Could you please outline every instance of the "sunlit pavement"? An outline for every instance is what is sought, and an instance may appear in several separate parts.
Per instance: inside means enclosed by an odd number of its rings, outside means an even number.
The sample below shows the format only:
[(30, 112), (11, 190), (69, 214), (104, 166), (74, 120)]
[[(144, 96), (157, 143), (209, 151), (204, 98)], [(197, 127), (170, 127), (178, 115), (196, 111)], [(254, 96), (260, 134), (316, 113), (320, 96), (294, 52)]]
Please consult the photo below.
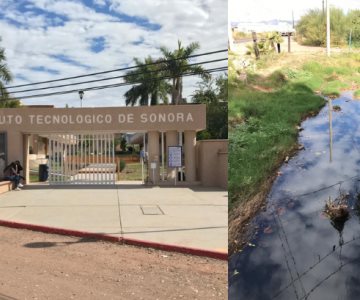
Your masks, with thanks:
[(14, 191), (0, 195), (0, 220), (81, 231), (167, 244), (213, 251), (227, 252), (228, 213), (227, 208), (227, 191), (215, 189), (196, 187), (148, 187), (140, 185), (119, 184), (110, 186), (65, 186), (31, 185), (18, 192)]

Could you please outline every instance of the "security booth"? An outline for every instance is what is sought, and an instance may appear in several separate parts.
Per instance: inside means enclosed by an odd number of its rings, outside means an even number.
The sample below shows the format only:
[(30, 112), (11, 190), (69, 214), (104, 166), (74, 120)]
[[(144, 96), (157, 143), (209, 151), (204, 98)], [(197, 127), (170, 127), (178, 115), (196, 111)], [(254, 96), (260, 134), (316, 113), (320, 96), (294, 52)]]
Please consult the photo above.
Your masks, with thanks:
[[(143, 135), (142, 152), (145, 159), (141, 160), (147, 163), (148, 183), (155, 184), (167, 183), (172, 184), (178, 179), (176, 169), (182, 170), (182, 180), (189, 184), (198, 182), (196, 167), (196, 132), (206, 128), (206, 106), (202, 104), (192, 105), (167, 105), (132, 107), (70, 108), (29, 107), (17, 108), (0, 108), (0, 163), (7, 164), (18, 159), (24, 167), (24, 174), (28, 184), (30, 163), (34, 156), (42, 167), (42, 178), (52, 184), (115, 184), (117, 164), (114, 150), (115, 146), (114, 137), (117, 133), (139, 133)], [(174, 147), (181, 147), (181, 159), (179, 163), (179, 154), (174, 161)]]

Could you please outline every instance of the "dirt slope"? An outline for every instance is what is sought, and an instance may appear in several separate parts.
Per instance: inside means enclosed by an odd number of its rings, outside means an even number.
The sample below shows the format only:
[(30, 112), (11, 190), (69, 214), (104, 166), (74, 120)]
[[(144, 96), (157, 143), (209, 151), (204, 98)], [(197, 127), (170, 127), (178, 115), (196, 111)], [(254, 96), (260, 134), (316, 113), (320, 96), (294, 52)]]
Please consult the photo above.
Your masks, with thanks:
[(0, 227), (0, 299), (105, 299), (227, 299), (227, 262), (153, 250), (82, 239)]

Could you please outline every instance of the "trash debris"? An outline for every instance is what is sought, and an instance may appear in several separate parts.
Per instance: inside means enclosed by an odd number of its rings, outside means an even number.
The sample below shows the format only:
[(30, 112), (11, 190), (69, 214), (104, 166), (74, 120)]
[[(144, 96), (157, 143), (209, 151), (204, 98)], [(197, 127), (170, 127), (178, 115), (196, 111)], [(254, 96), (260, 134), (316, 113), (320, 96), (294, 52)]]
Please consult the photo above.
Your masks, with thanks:
[(296, 126), (296, 129), (299, 131), (305, 130), (300, 126)]
[(304, 145), (300, 144), (298, 146), (298, 150), (302, 150), (305, 149)]
[(341, 111), (341, 107), (338, 105), (334, 105), (333, 107), (333, 111), (337, 112), (340, 111)]
[(287, 203), (287, 207), (291, 209), (292, 208), (295, 206), (295, 202), (294, 201), (290, 201)]
[(349, 216), (349, 209), (347, 201), (348, 194), (341, 194), (339, 197), (334, 200), (333, 201), (329, 195), (329, 198), (326, 202), (324, 212), (327, 217), (333, 221), (347, 220)]
[(286, 210), (284, 207), (280, 207), (278, 208), (277, 209), (277, 213), (279, 216), (284, 214)]
[(272, 228), (270, 227), (272, 226), (266, 226), (268, 227), (264, 228), (263, 232), (267, 234), (269, 234), (273, 232)]
[(249, 242), (248, 241), (248, 246), (253, 247), (257, 246), (256, 245)]
[(289, 159), (289, 155), (288, 157), (287, 155), (284, 161), (286, 163), (288, 163)]

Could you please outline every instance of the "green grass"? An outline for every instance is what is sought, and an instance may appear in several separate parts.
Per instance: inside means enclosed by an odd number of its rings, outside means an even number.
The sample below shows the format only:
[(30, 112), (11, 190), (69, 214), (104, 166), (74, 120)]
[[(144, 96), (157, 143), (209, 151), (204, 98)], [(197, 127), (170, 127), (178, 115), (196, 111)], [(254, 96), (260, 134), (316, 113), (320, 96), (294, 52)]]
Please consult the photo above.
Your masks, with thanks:
[(334, 97), (340, 96), (340, 91), (345, 89), (350, 87), (349, 86), (347, 83), (345, 83), (338, 81), (330, 81), (322, 88), (321, 93), (326, 96), (336, 96)]
[(360, 89), (359, 89), (354, 92), (354, 96), (359, 99), (360, 97)]
[[(297, 136), (296, 126), (303, 117), (313, 112), (317, 112), (325, 103), (324, 99), (319, 96), (315, 95), (315, 91), (328, 96), (338, 96), (342, 90), (350, 89), (354, 84), (359, 84), (360, 54), (342, 54), (327, 58), (322, 55), (303, 57), (281, 55), (262, 59), (257, 65), (256, 73), (248, 73), (248, 85), (237, 80), (234, 59), (234, 55), (230, 55), (229, 74), (229, 140), (230, 144), (229, 165), (229, 182), (230, 206), (246, 201), (258, 192), (265, 180), (273, 174), (285, 157), (296, 144)], [(272, 68), (272, 72), (263, 72), (262, 68)], [(354, 93), (360, 98), (360, 89)], [(277, 69), (273, 66), (280, 65)]]
[(30, 183), (37, 182), (39, 182), (39, 177), (38, 173), (30, 173)]
[(312, 90), (303, 85), (288, 83), (279, 90), (271, 93), (266, 93), (245, 88), (240, 85), (237, 89), (234, 85), (229, 90), (229, 115), (230, 119), (238, 114), (240, 109), (243, 121), (229, 129), (230, 146), (229, 165), (229, 180), (230, 206), (237, 201), (245, 201), (257, 192), (261, 184), (278, 165), (279, 161), (295, 143), (297, 138), (297, 132), (295, 125), (300, 122), (302, 117), (311, 111), (317, 111), (325, 103), (322, 98), (313, 94)]
[(141, 171), (142, 171), (141, 167), (141, 163), (127, 163), (124, 170), (121, 172), (119, 177), (118, 180), (123, 181), (140, 181), (142, 180), (142, 176)]

